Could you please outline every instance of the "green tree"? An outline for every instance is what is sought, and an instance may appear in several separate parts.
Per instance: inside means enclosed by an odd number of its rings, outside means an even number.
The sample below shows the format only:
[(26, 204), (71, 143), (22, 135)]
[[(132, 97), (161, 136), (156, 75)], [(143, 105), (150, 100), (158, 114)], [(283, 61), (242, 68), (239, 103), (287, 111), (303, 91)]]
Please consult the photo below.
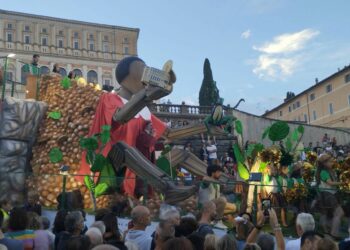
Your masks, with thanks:
[(206, 58), (204, 62), (204, 66), (203, 70), (204, 76), (200, 90), (199, 95), (199, 102), (200, 106), (211, 106), (216, 104), (220, 97), (219, 95), (219, 91), (213, 78), (212, 72), (209, 60)]

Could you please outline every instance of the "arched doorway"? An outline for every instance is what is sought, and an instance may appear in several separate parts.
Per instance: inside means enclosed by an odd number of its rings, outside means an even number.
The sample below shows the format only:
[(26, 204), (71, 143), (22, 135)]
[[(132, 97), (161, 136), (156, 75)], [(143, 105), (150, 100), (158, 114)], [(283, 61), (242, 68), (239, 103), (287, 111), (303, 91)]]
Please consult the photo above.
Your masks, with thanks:
[(40, 73), (41, 75), (45, 75), (50, 73), (50, 69), (46, 66), (41, 66), (40, 69)]
[(98, 76), (96, 72), (94, 70), (90, 70), (87, 74), (87, 82), (90, 83), (97, 83)]
[(75, 69), (73, 70), (75, 77), (82, 77), (83, 75), (81, 70), (79, 69)]
[(59, 72), (59, 74), (63, 77), (67, 76), (67, 71), (63, 68), (60, 67)]

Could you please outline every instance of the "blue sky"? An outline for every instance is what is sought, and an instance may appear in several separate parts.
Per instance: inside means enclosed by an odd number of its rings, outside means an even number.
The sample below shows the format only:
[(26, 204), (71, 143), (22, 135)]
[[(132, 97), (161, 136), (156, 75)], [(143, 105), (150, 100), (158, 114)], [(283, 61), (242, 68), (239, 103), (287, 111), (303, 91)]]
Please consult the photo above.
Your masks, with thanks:
[(174, 91), (168, 98), (175, 104), (184, 101), (189, 104), (198, 104), (198, 95), (203, 76), (203, 64), (205, 57), (210, 59), (214, 78), (226, 103), (234, 104), (242, 97), (247, 101), (241, 105), (239, 109), (256, 114), (261, 114), (282, 102), (287, 91), (300, 92), (314, 83), (316, 77), (320, 80), (335, 72), (350, 63), (349, 25), (350, 21), (350, 1), (344, 0), (325, 1), (313, 0), (180, 0), (173, 1), (165, 0), (131, 1), (109, 0), (90, 1), (70, 0), (51, 1), (33, 0), (29, 4), (22, 0), (0, 1), (2, 9), (94, 22), (141, 28), (138, 44), (139, 56), (143, 58), (148, 65), (160, 68), (167, 59), (172, 59), (178, 79)]

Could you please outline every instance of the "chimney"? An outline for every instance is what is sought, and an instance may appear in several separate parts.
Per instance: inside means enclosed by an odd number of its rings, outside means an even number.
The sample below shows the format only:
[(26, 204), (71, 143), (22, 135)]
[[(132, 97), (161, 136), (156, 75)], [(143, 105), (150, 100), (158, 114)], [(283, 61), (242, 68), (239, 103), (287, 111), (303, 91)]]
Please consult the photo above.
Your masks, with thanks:
[(315, 78), (315, 84), (318, 84), (319, 80), (318, 82), (318, 78)]

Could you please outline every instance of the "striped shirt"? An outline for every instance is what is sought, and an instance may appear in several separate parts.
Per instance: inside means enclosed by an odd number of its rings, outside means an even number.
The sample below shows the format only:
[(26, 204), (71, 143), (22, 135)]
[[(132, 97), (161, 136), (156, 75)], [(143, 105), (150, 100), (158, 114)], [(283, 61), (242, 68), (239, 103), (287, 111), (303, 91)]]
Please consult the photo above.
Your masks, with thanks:
[(34, 244), (35, 234), (33, 230), (22, 230), (24, 231), (19, 231), (7, 232), (5, 235), (5, 237), (22, 241), (24, 246), (24, 249), (26, 250), (30, 250), (34, 249)]

